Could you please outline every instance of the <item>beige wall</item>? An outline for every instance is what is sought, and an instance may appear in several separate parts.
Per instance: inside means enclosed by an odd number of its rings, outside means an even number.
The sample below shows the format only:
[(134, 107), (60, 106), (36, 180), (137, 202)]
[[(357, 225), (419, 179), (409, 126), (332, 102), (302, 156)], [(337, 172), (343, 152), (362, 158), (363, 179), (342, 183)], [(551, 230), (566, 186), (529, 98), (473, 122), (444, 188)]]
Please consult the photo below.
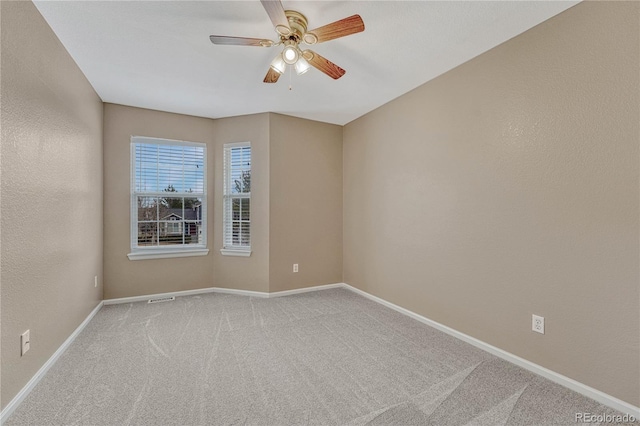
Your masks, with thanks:
[[(271, 113), (270, 138), (270, 200), (269, 279), (271, 292), (287, 290), (325, 284), (342, 282), (342, 127)], [(296, 262), (299, 266), (299, 273), (293, 273), (291, 266)]]
[[(265, 292), (269, 291), (269, 151), (269, 113), (215, 120), (215, 153), (213, 162), (215, 171), (215, 186), (216, 202), (214, 208), (214, 243), (212, 248), (214, 263), (214, 283), (218, 287)], [(223, 144), (234, 142), (251, 142), (252, 154), (251, 213), (251, 238), (252, 252), (250, 257), (222, 256), (220, 250), (223, 245), (222, 231), (223, 227), (223, 210), (222, 206), (223, 186)]]
[[(213, 286), (213, 256), (210, 251), (208, 256), (130, 261), (126, 255), (131, 252), (130, 237), (130, 152), (131, 136), (144, 136), (207, 143), (208, 165), (213, 164), (213, 120), (111, 104), (105, 104), (104, 111), (104, 274), (105, 278), (104, 295), (105, 299), (160, 293), (210, 287)], [(215, 170), (207, 169), (208, 220), (210, 224), (213, 219), (213, 179)]]
[[(110, 104), (105, 104), (104, 127), (105, 187), (104, 193), (105, 299), (209, 287), (215, 287), (268, 292), (340, 282), (342, 278), (342, 127), (268, 113), (212, 120)], [(130, 140), (131, 134), (208, 143), (208, 255), (200, 257), (131, 261), (126, 256), (130, 251), (129, 230)], [(252, 151), (252, 252), (250, 257), (223, 256), (220, 252), (222, 245), (223, 146), (227, 143), (251, 141)], [(292, 274), (290, 265), (295, 262), (300, 263), (300, 273)], [(306, 135), (300, 141), (297, 135)]]
[[(639, 4), (631, 2), (586, 2), (579, 5), (347, 125), (344, 130), (344, 280), (350, 284), (451, 327), (635, 405), (640, 405), (639, 206)], [(547, 335), (531, 333), (531, 313), (546, 317)]]
[[(1, 1), (1, 50), (2, 54), (1, 107), (1, 277), (1, 407), (5, 407), (102, 299), (102, 102), (32, 3)], [(31, 349), (25, 356), (20, 357), (20, 334), (28, 329), (31, 335)], [(93, 287), (96, 274), (99, 278), (98, 288)]]
[[(102, 298), (111, 298), (215, 286), (271, 292), (342, 281), (346, 282), (631, 403), (640, 404), (640, 340), (638, 142), (640, 110), (638, 3), (583, 3), (342, 128), (275, 114), (263, 114), (214, 120), (108, 104), (102, 103), (31, 2), (1, 2), (2, 54), (2, 191), (1, 208), (2, 408), (16, 394)], [(208, 143), (209, 255), (202, 257), (129, 261), (129, 146), (131, 134)], [(224, 143), (250, 141), (253, 149), (252, 254), (250, 258), (222, 256), (222, 147)], [(547, 334), (542, 336), (529, 331), (532, 312), (547, 317)], [(19, 356), (19, 333), (31, 328), (32, 350), (24, 357)], [(298, 275), (291, 272), (293, 262), (301, 265)], [(93, 288), (93, 275), (99, 275), (99, 288)], [(104, 280), (102, 273), (104, 229)]]
[[(110, 104), (105, 104), (104, 144), (105, 168), (105, 284), (104, 299), (213, 287), (219, 287), (268, 292), (269, 189), (269, 115), (263, 114), (215, 120)], [(208, 256), (130, 261), (127, 256), (130, 251), (130, 139), (134, 135), (207, 143), (208, 249)], [(222, 165), (224, 143), (251, 141), (253, 154), (252, 211), (252, 254), (250, 258), (221, 256), (222, 240)]]

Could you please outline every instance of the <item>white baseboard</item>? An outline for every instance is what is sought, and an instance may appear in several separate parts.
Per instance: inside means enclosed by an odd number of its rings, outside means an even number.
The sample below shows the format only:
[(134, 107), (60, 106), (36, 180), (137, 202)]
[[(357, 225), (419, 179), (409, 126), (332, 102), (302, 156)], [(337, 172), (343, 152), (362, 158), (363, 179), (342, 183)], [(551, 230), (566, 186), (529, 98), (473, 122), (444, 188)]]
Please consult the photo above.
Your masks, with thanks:
[(457, 338), (507, 361), (512, 363), (594, 400), (602, 404), (629, 415), (634, 416), (636, 420), (640, 418), (640, 408), (582, 383), (510, 353), (487, 343), (463, 333), (378, 297), (344, 283), (341, 286), (367, 298), (408, 316), (452, 336)]
[(264, 292), (244, 290), (226, 288), (216, 287), (212, 287), (212, 292), (224, 294), (247, 296), (262, 298), (269, 298), (269, 292)]
[(329, 284), (303, 288), (283, 291), (268, 293), (269, 298), (279, 297), (310, 292), (329, 289), (336, 288), (342, 288), (347, 284), (341, 283), (337, 283), (335, 284)]
[(271, 293), (236, 289), (216, 287), (212, 287), (199, 289), (162, 293), (145, 295), (111, 299), (107, 299), (103, 301), (104, 305), (111, 305), (146, 301), (152, 298), (188, 296), (193, 295), (209, 293), (216, 293), (238, 295), (262, 298), (271, 298), (303, 293), (333, 288), (345, 287), (343, 283), (332, 284), (309, 287), (284, 291), (274, 292)]
[(80, 333), (103, 306), (102, 300), (63, 343), (19, 392), (0, 413), (0, 425), (2, 425), (11, 415), (19, 405), (27, 396), (43, 377), (50, 368), (73, 342)]
[[(216, 292), (220, 292), (217, 288), (213, 287), (208, 287), (210, 288), (205, 288), (188, 290), (172, 292), (160, 293), (136, 296), (119, 298), (111, 299), (106, 299), (103, 301), (104, 305), (109, 305), (131, 303), (137, 302), (146, 301), (152, 298), (168, 297), (175, 296), (186, 296)], [(253, 292), (244, 292), (247, 293), (255, 293)], [(242, 290), (238, 290), (242, 292)]]

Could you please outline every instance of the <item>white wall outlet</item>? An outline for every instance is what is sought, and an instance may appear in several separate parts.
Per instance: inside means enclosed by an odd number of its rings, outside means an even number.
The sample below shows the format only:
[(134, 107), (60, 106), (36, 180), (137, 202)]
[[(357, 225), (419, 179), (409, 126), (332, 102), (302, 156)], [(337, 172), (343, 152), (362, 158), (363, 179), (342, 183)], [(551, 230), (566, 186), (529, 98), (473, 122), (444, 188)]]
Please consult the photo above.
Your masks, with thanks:
[(545, 334), (545, 326), (544, 321), (545, 321), (544, 317), (533, 314), (532, 317), (532, 331), (537, 332), (543, 334)]
[(21, 356), (25, 355), (25, 354), (30, 348), (30, 330), (26, 330), (21, 336)]
[(293, 264), (293, 272), (296, 273), (298, 272), (298, 264)]
[(98, 284), (98, 276), (94, 276), (94, 287), (97, 288)]

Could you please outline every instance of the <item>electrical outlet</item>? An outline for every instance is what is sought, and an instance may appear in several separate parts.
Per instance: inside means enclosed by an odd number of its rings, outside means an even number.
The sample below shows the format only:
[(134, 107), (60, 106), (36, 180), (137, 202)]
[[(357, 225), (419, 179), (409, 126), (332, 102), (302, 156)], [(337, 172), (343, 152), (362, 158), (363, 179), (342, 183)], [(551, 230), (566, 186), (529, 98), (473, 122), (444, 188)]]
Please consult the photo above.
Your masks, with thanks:
[(545, 326), (544, 321), (545, 321), (544, 317), (533, 314), (532, 317), (532, 331), (537, 332), (543, 334), (545, 334)]
[(296, 273), (298, 272), (298, 264), (293, 264), (293, 272)]
[(30, 330), (26, 330), (21, 336), (21, 356), (25, 355), (25, 354), (30, 348)]
[(94, 276), (94, 287), (97, 288), (98, 284), (98, 276)]

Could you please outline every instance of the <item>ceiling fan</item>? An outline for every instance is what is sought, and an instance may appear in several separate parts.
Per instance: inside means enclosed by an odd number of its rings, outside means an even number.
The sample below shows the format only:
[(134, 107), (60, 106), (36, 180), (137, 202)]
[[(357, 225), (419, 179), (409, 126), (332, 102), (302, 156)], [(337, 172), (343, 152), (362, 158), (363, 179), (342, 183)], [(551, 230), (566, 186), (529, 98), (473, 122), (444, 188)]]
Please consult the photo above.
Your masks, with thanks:
[(293, 65), (295, 70), (298, 75), (305, 73), (312, 66), (334, 79), (342, 77), (346, 71), (340, 67), (310, 49), (301, 50), (300, 43), (312, 45), (364, 31), (365, 27), (361, 17), (357, 14), (309, 31), (307, 29), (307, 18), (302, 14), (296, 11), (284, 9), (280, 0), (260, 0), (272, 22), (279, 37), (277, 41), (266, 39), (211, 35), (210, 38), (211, 42), (218, 45), (232, 45), (266, 47), (285, 45), (283, 51), (272, 61), (269, 69), (263, 81), (267, 83), (275, 83), (286, 70), (286, 65)]

